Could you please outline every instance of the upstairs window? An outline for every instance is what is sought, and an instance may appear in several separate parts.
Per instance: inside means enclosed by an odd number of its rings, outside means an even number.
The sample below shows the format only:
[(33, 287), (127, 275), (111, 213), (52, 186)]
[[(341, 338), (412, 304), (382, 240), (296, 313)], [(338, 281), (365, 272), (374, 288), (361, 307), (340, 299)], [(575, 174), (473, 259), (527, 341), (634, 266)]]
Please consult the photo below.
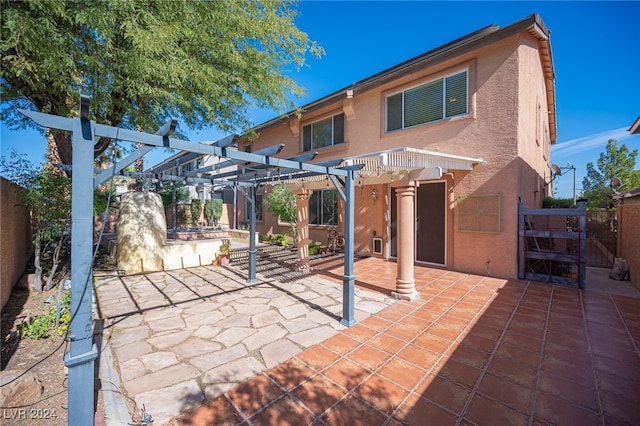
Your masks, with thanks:
[(456, 116), (468, 113), (468, 72), (465, 70), (424, 84), (387, 97), (386, 104), (387, 132)]
[(309, 151), (325, 147), (344, 143), (344, 114), (341, 113), (312, 123), (304, 126), (303, 129), (303, 151)]

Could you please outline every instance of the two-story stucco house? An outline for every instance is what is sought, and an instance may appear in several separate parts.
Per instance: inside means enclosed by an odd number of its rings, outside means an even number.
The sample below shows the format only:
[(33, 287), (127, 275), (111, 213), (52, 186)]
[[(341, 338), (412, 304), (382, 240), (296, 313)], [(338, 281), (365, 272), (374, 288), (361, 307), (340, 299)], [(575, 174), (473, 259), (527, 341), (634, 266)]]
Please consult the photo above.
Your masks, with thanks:
[[(542, 200), (552, 190), (545, 182), (549, 180), (550, 144), (555, 143), (556, 133), (554, 74), (548, 30), (539, 15), (535, 14), (505, 27), (490, 26), (439, 47), (301, 107), (301, 114), (292, 113), (261, 124), (254, 129), (259, 135), (256, 140), (240, 139), (237, 150), (254, 152), (276, 144), (285, 144), (278, 157), (287, 158), (314, 151), (318, 153), (313, 163), (342, 158), (344, 164), (366, 164), (356, 182), (354, 251), (356, 255), (398, 258), (399, 281), (402, 281), (401, 262), (420, 262), (460, 271), (517, 279), (518, 265), (518, 203), (521, 199), (527, 207), (540, 207)], [(308, 241), (327, 242), (327, 230), (334, 226), (342, 229), (341, 201), (326, 176), (288, 182), (289, 187), (307, 200), (302, 205), (308, 224)], [(288, 227), (266, 211), (259, 211), (257, 229), (262, 234), (287, 232)], [(238, 222), (244, 222), (247, 212), (241, 196), (238, 201)], [(269, 186), (262, 191), (261, 197), (268, 197)]]

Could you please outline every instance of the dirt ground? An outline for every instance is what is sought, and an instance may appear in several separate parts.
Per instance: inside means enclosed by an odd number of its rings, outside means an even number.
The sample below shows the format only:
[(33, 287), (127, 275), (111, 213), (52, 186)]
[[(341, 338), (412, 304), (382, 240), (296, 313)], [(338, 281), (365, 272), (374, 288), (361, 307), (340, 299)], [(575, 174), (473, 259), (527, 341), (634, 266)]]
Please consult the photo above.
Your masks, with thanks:
[[(16, 328), (25, 318), (47, 313), (50, 305), (46, 302), (51, 295), (58, 296), (58, 288), (42, 292), (15, 287), (7, 304), (2, 308), (1, 321), (1, 373), (3, 377), (13, 372), (20, 373), (30, 371), (34, 373), (42, 384), (43, 392), (37, 403), (28, 406), (14, 407), (0, 407), (0, 424), (5, 425), (68, 425), (68, 380), (66, 368), (63, 360), (64, 354), (68, 347), (64, 337), (56, 335), (45, 339), (33, 340), (26, 337), (20, 338)], [(96, 392), (96, 425), (104, 418), (104, 410), (101, 395)]]

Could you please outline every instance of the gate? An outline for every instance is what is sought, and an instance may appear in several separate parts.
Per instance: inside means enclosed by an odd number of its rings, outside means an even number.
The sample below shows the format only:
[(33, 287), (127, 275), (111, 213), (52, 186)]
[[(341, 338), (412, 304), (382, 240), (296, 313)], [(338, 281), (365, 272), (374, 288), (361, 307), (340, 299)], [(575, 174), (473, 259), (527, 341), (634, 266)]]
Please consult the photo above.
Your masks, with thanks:
[(599, 211), (587, 211), (586, 233), (587, 237), (586, 254), (586, 262), (587, 266), (606, 268), (611, 268), (616, 257), (617, 239), (617, 218), (615, 210), (603, 210)]
[(585, 279), (586, 229), (586, 202), (582, 201), (578, 208), (548, 209), (526, 209), (523, 203), (519, 203), (519, 258), (518, 271), (519, 279), (523, 279), (569, 285), (584, 288)]

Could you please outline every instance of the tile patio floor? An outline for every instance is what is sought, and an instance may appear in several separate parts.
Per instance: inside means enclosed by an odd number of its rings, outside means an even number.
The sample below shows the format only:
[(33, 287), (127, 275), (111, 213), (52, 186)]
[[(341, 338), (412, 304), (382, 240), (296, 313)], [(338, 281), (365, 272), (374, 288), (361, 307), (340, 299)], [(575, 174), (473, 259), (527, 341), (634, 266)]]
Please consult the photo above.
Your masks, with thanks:
[[(398, 301), (377, 312), (360, 312), (361, 322), (350, 328), (342, 330), (335, 319), (326, 324), (336, 332), (295, 354), (281, 357), (284, 362), (248, 372), (235, 385), (229, 381), (215, 393), (204, 390), (202, 398), (194, 397), (201, 385), (218, 381), (219, 373), (193, 375), (196, 386), (188, 387), (189, 377), (153, 396), (159, 400), (179, 402), (183, 414), (165, 423), (184, 425), (306, 425), (395, 425), (399, 424), (526, 425), (635, 425), (640, 423), (640, 298), (567, 288), (532, 282), (504, 280), (416, 266), (416, 286), (422, 298), (411, 302)], [(356, 259), (355, 270), (359, 292), (386, 295), (394, 286), (396, 264), (377, 259)], [(130, 359), (118, 362), (128, 391), (126, 373), (165, 378), (171, 366), (154, 365), (155, 354), (163, 349), (150, 344), (145, 355), (129, 353)], [(323, 261), (315, 264), (316, 273), (304, 279), (319, 278), (324, 293), (330, 291), (332, 281), (340, 291), (341, 263)], [(189, 347), (203, 349), (204, 369), (214, 366), (216, 352), (215, 336), (207, 342), (199, 341)], [(200, 371), (187, 355), (178, 353), (174, 359)], [(119, 328), (112, 326), (118, 359), (118, 338), (131, 342), (137, 336), (118, 337)], [(149, 332), (170, 333), (145, 319)], [(279, 345), (291, 347), (284, 338), (271, 342), (275, 354)], [(141, 326), (133, 314), (119, 323), (130, 321), (132, 329)], [(158, 319), (163, 324), (178, 323), (177, 317)], [(273, 330), (287, 328), (282, 322), (272, 322)], [(291, 281), (277, 286), (297, 285), (299, 281)], [(371, 302), (387, 304), (385, 297)], [(247, 344), (247, 336), (238, 341)], [(137, 384), (139, 393), (144, 386)]]

